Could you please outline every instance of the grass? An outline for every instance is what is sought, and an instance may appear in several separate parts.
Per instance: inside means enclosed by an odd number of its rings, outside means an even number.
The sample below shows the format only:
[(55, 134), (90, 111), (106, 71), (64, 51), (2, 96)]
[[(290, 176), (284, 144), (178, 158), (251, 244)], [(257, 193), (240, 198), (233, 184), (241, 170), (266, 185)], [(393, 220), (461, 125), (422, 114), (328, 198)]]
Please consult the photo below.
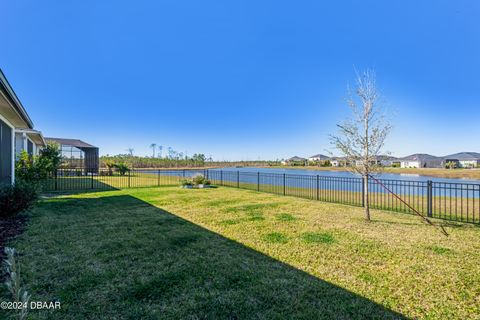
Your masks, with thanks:
[[(117, 175), (112, 176), (68, 177), (58, 177), (55, 185), (55, 181), (49, 180), (46, 190), (53, 191), (57, 190), (61, 192), (75, 190), (79, 191), (88, 190), (112, 190), (133, 187), (178, 186), (183, 178), (178, 176), (150, 174), (137, 172), (130, 175), (121, 176)], [(284, 190), (283, 185), (259, 184), (241, 182), (237, 185), (237, 181), (221, 180), (212, 180), (213, 183), (253, 190), (257, 190), (270, 193), (282, 194), (311, 199), (329, 202), (354, 205), (359, 206), (362, 202), (362, 192), (327, 189), (325, 185), (321, 182), (318, 195), (314, 185), (310, 188), (295, 187), (287, 186)], [(474, 198), (472, 189), (469, 193), (469, 198), (455, 198), (455, 191), (444, 189), (434, 191), (442, 195), (433, 195), (433, 217), (457, 221), (480, 223), (480, 198)], [(384, 192), (378, 192), (383, 189), (378, 185), (376, 191), (370, 191), (370, 204), (372, 208), (402, 212), (412, 213), (412, 210), (403, 203), (391, 195)], [(404, 200), (421, 213), (426, 214), (427, 208), (427, 197), (423, 195), (399, 194)], [(413, 193), (413, 188), (405, 187), (406, 191)], [(261, 217), (252, 217), (252, 219), (261, 219)]]
[(331, 233), (323, 232), (307, 232), (302, 235), (302, 239), (307, 243), (319, 243), (330, 244), (335, 242), (335, 238), (334, 237)]
[(271, 232), (273, 233), (268, 233), (262, 236), (262, 240), (268, 243), (277, 243), (284, 244), (288, 242), (288, 237), (285, 235), (281, 233), (277, 232)]
[[(200, 319), (336, 318), (341, 319), (361, 318), (478, 319), (480, 312), (480, 227), (452, 222), (447, 229), (452, 235), (447, 239), (435, 229), (421, 223), (413, 216), (390, 212), (372, 211), (373, 221), (367, 224), (363, 220), (362, 208), (333, 204), (230, 188), (186, 190), (175, 187), (133, 189), (63, 196), (44, 199), (33, 212), (24, 234), (10, 244), (19, 250), (24, 280), (34, 301), (61, 300), (62, 309), (55, 311), (31, 311), (31, 319)], [(6, 299), (6, 291), (1, 291), (2, 300)], [(264, 218), (252, 220), (251, 216)]]

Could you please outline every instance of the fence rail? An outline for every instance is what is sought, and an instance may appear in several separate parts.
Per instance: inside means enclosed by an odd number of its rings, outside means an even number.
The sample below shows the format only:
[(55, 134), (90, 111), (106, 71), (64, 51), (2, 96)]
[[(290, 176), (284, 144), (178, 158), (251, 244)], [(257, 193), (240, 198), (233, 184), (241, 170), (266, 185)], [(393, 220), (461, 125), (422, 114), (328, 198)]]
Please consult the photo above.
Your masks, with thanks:
[[(316, 175), (305, 175), (253, 172), (211, 169), (185, 169), (181, 170), (149, 169), (133, 169), (122, 174), (101, 168), (98, 174), (93, 174), (87, 169), (60, 169), (47, 180), (45, 191), (104, 190), (109, 190), (136, 187), (147, 187), (173, 185), (178, 185), (181, 180), (199, 174), (203, 174), (216, 185), (240, 188), (288, 196), (300, 197), (314, 200), (359, 206), (363, 206), (364, 183), (362, 178), (356, 177), (335, 177)], [(480, 184), (379, 179), (386, 187), (398, 195), (417, 211), (430, 217), (480, 224)], [(402, 212), (412, 213), (411, 209), (388, 192), (379, 184), (370, 179), (368, 187), (370, 204), (372, 208)]]

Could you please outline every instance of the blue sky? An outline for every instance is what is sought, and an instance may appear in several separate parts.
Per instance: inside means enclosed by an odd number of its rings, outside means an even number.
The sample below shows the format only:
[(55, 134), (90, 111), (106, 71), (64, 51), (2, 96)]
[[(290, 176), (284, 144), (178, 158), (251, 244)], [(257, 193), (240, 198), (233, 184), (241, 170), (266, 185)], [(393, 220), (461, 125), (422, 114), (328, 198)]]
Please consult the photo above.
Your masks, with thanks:
[(245, 160), (285, 158), (294, 155), (307, 156), (330, 149), (328, 136), (349, 111), (345, 103), (348, 83), (353, 84), (356, 69), (375, 68), (383, 100), (391, 112), (394, 128), (386, 148), (398, 156), (419, 152), (441, 155), (462, 151), (480, 151), (480, 1), (470, 1), (265, 1), (35, 1), (3, 0), (0, 5), (0, 27), (2, 34), (0, 65), (39, 129), (47, 136), (78, 138), (100, 147), (102, 154), (124, 153), (128, 147), (133, 147), (138, 155), (152, 154), (149, 147), (152, 142), (190, 154), (201, 152), (218, 159)]

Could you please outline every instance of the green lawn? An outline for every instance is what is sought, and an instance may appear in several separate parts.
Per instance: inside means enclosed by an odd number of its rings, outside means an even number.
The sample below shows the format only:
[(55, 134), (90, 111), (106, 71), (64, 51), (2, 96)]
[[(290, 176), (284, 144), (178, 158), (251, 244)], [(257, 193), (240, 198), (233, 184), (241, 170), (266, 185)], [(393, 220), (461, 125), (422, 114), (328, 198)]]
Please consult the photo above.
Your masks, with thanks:
[(373, 211), (373, 220), (369, 225), (363, 221), (362, 208), (346, 206), (230, 188), (186, 190), (175, 187), (159, 187), (122, 190), (64, 196), (43, 200), (32, 214), (25, 233), (12, 243), (21, 253), (24, 280), (35, 301), (61, 300), (61, 311), (32, 311), (31, 319), (155, 319), (160, 318), (183, 319), (256, 319), (375, 318), (478, 319), (480, 315), (480, 227), (472, 225), (449, 223), (450, 238), (446, 238), (435, 229), (421, 223), (414, 216), (391, 212)]

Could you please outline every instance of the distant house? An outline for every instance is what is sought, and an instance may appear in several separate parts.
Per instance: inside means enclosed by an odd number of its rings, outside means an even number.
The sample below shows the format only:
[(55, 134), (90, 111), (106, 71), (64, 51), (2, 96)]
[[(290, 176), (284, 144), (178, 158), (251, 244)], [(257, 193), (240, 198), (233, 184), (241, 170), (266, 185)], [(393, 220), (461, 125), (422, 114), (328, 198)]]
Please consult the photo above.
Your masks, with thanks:
[(474, 168), (480, 166), (480, 153), (472, 152), (462, 152), (460, 153), (453, 154), (443, 157), (444, 161), (444, 165), (445, 167), (448, 162), (453, 162), (457, 164), (458, 167), (463, 168)]
[(347, 160), (345, 157), (332, 157), (331, 159), (330, 157), (330, 162), (333, 167), (343, 167), (351, 165)]
[(383, 156), (378, 156), (377, 159), (379, 165), (385, 167), (389, 167), (396, 166), (396, 165), (400, 166), (401, 164), (399, 159), (395, 157), (386, 155), (381, 155)]
[(398, 159), (400, 162), (402, 168), (441, 168), (443, 165), (443, 158), (427, 154), (413, 154), (406, 157)]
[[(373, 162), (370, 164), (384, 167), (390, 167), (397, 163), (400, 164), (399, 160), (397, 158), (390, 156), (384, 155), (380, 155), (382, 156), (377, 156), (375, 161), (371, 161)], [(363, 164), (363, 160), (356, 160), (355, 163), (356, 166), (360, 166)]]
[(62, 167), (72, 169), (84, 169), (88, 173), (98, 173), (99, 165), (99, 148), (89, 144), (81, 140), (76, 139), (54, 138), (46, 138), (46, 142), (53, 142), (59, 144), (61, 153), (63, 160)]
[(327, 156), (322, 154), (316, 154), (318, 155), (314, 155), (308, 158), (308, 160), (312, 162), (316, 162), (330, 160), (330, 157)]
[(296, 156), (292, 157), (283, 161), (282, 162), (283, 165), (300, 166), (304, 166), (307, 164), (308, 160), (305, 158), (304, 158)]
[(28, 152), (32, 155), (37, 153), (39, 149), (45, 145), (43, 138), (40, 132), (34, 130), (34, 125), (28, 114), (3, 73), (0, 69), (0, 183), (13, 183), (15, 179), (15, 159), (17, 154), (24, 150)]

